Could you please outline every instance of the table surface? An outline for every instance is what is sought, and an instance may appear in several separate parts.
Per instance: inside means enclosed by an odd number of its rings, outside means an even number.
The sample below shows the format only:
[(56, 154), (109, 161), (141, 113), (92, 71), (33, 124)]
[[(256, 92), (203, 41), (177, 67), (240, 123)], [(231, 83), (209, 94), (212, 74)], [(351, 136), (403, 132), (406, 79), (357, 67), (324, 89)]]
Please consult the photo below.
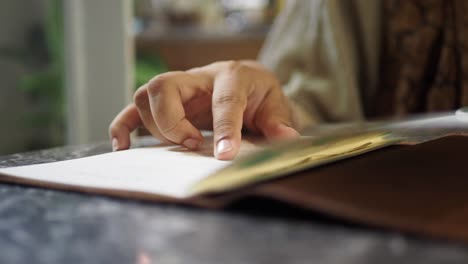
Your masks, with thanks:
[[(65, 192), (0, 183), (0, 263), (142, 263), (329, 263), (468, 263), (468, 247), (459, 244), (407, 236), (393, 232), (362, 227), (322, 217), (317, 214), (304, 214), (267, 201), (245, 201), (229, 209), (216, 211), (179, 206), (111, 198), (102, 196)], [(4, 167), (48, 162), (81, 157), (108, 152), (110, 148), (106, 143), (84, 146), (66, 147), (0, 157), (0, 167)], [(262, 210), (276, 206), (283, 209)]]

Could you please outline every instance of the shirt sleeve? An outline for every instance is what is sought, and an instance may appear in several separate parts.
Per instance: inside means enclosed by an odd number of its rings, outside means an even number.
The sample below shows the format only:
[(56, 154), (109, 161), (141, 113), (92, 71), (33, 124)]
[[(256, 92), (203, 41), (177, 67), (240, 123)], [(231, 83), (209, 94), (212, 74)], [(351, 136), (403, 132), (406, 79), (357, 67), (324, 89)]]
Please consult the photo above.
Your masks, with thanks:
[(355, 45), (355, 38), (346, 17), (346, 13), (340, 0), (319, 0), (299, 1), (288, 1), (285, 8), (276, 20), (259, 57), (260, 62), (277, 74), (286, 94), (294, 103), (300, 111), (302, 124), (307, 126), (322, 122), (333, 122), (354, 121), (362, 119), (362, 110), (358, 88), (359, 76)]

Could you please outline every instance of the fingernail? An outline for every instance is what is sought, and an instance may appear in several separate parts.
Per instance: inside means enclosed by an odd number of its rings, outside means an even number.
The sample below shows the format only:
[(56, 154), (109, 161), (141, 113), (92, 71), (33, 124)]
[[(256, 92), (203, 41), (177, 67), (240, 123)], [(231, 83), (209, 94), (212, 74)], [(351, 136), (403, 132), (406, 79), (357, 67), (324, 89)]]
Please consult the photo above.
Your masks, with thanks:
[(227, 152), (232, 150), (232, 146), (231, 141), (227, 139), (223, 139), (217, 143), (217, 154), (219, 154)]
[(117, 151), (119, 148), (119, 146), (117, 138), (113, 138), (112, 141), (112, 149), (113, 151)]
[(187, 139), (182, 143), (185, 147), (186, 147), (190, 149), (195, 149), (199, 148), (201, 142), (199, 140), (191, 138)]

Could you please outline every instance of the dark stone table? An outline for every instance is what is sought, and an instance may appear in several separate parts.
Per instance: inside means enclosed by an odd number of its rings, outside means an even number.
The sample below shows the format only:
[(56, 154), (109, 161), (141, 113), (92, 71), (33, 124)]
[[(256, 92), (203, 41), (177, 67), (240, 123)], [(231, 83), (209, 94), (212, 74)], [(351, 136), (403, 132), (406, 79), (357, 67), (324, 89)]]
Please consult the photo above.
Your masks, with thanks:
[[(316, 214), (306, 214), (270, 201), (247, 200), (222, 211), (215, 211), (171, 205), (119, 199), (6, 184), (0, 184), (0, 263), (42, 263), (46, 264), (61, 263), (204, 263), (380, 263), (468, 263), (468, 247), (459, 244), (407, 236), (393, 232), (362, 227)], [(91, 146), (67, 147), (0, 157), (0, 167), (39, 163), (80, 157), (107, 152), (110, 148), (105, 143)]]

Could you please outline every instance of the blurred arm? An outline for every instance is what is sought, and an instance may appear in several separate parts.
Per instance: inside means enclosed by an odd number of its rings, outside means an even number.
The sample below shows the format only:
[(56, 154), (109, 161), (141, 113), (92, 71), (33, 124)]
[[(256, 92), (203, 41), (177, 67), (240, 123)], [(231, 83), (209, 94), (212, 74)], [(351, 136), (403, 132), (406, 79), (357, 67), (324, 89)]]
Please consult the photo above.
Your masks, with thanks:
[(358, 51), (356, 47), (356, 36), (351, 24), (349, 14), (341, 1), (331, 0), (317, 0), (313, 1), (287, 1), (288, 5), (278, 17), (259, 58), (262, 63), (276, 73), (282, 83), (284, 91), (296, 104), (302, 114), (300, 122), (304, 125), (311, 125), (321, 122), (333, 122), (358, 120), (363, 118), (359, 89)]

